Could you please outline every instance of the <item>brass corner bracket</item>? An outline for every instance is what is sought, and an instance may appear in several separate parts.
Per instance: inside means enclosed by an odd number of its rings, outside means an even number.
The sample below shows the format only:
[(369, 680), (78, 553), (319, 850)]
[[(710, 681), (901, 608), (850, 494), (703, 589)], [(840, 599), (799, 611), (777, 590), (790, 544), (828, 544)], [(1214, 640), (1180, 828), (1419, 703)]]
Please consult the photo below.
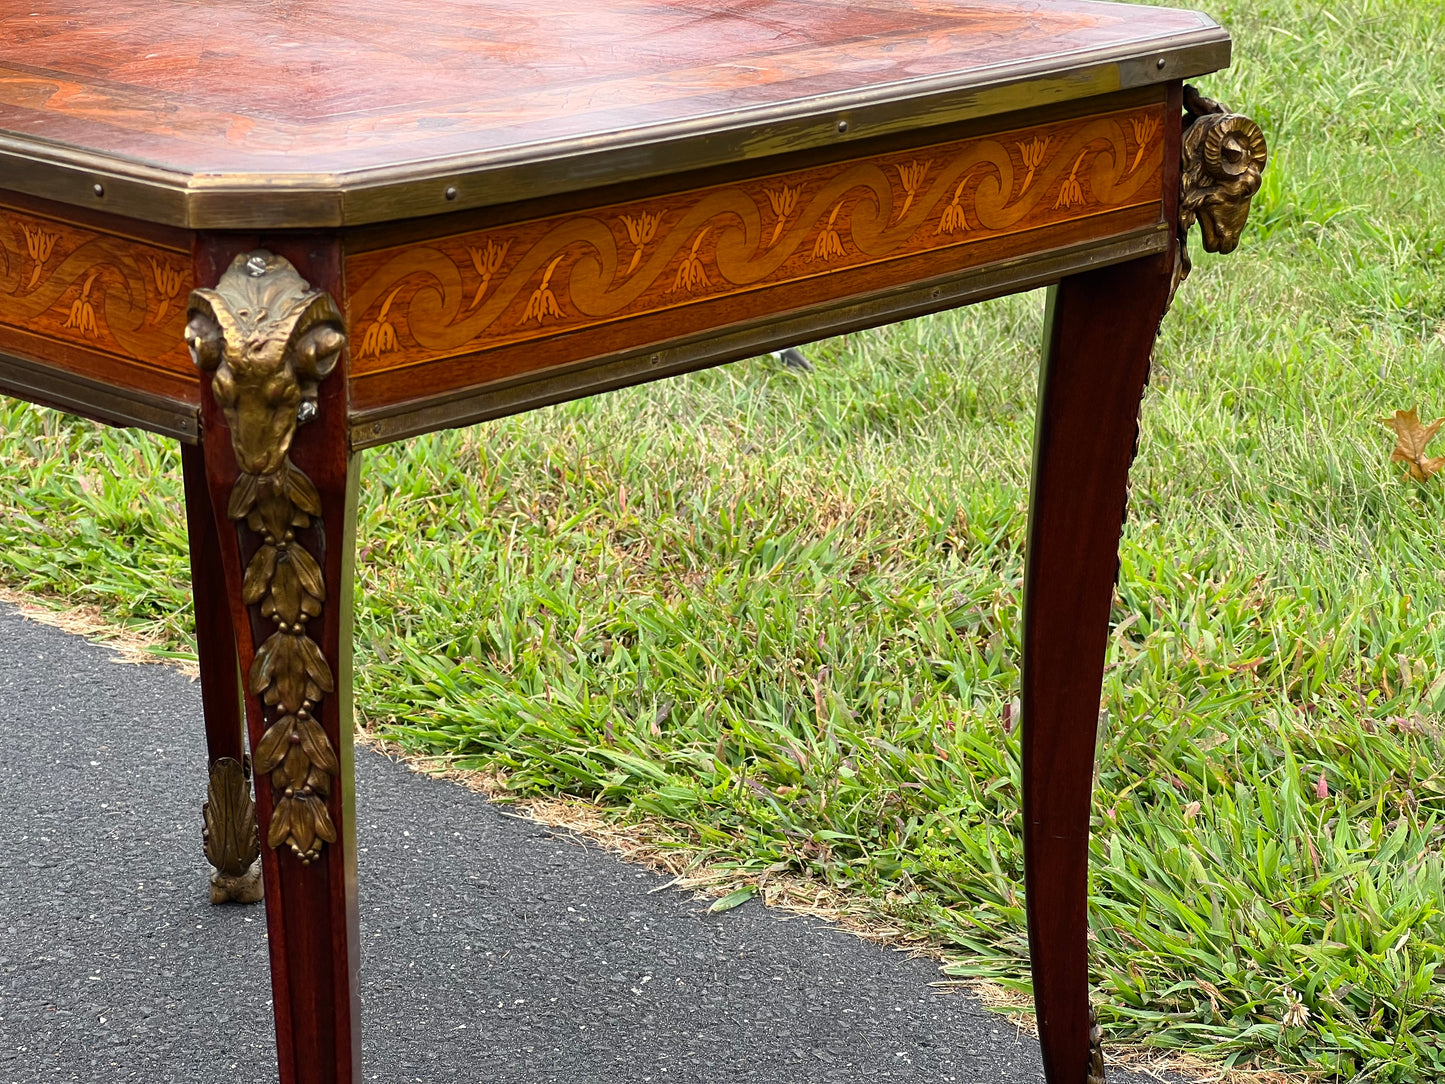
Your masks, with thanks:
[(1202, 96), (1192, 85), (1185, 85), (1181, 166), (1181, 185), (1177, 224), (1178, 243), (1169, 303), (1192, 268), (1188, 255), (1188, 230), (1198, 222), (1205, 251), (1229, 254), (1236, 248), (1249, 213), (1252, 196), (1259, 190), (1268, 158), (1267, 144), (1259, 126), (1247, 116), (1228, 112), (1220, 103)]
[(256, 771), (269, 774), (274, 803), (266, 840), (273, 849), (286, 845), (305, 864), (338, 838), (327, 804), (339, 760), (317, 716), (318, 704), (336, 688), (331, 667), (307, 625), (321, 614), (326, 595), (322, 562), (305, 547), (303, 532), (320, 548), (322, 501), (311, 479), (290, 461), (288, 453), (298, 426), (316, 417), (318, 384), (333, 370), (347, 341), (342, 316), (329, 294), (312, 289), (288, 261), (263, 250), (237, 256), (214, 289), (195, 289), (190, 296), (186, 339), (194, 363), (211, 377), (211, 391), (228, 424), (239, 473), (229, 499), (226, 516), (259, 538), (244, 573), (242, 600), (275, 625), (275, 631), (257, 647), (248, 677), (248, 692), (260, 698), (268, 723), (254, 754)]

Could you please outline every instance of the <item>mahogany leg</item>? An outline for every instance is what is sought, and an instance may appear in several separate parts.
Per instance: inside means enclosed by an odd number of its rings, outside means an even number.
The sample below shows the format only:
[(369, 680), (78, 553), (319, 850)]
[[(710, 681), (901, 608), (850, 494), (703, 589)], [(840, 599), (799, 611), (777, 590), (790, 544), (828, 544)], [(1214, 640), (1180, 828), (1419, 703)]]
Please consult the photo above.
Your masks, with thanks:
[(279, 1074), (282, 1084), (360, 1084), (359, 959), (351, 715), (351, 612), (357, 457), (349, 450), (344, 322), (330, 295), (340, 293), (340, 255), (335, 241), (294, 236), (275, 240), (203, 234), (195, 253), (197, 280), (217, 285), (191, 294), (187, 341), (203, 376), (201, 449), (244, 694), (244, 708), (253, 761), (271, 965)]
[(213, 867), (210, 892), (212, 903), (260, 901), (263, 893), (255, 810), (251, 795), (249, 762), (244, 751), (241, 699), (235, 639), (215, 518), (201, 448), (182, 444), (181, 451), (201, 687), (208, 751), (208, 794), (203, 810), (205, 855)]
[(1069, 277), (1049, 291), (1037, 424), (1026, 561), (1022, 677), (1023, 797), (1026, 895), (1033, 985), (1046, 1077), (1050, 1084), (1102, 1081), (1102, 1061), (1091, 1027), (1088, 991), (1087, 894), (1089, 823), (1097, 718), (1128, 473), (1136, 448), (1139, 403), (1147, 380), (1152, 349), (1170, 291), (1172, 255), (1168, 253)]

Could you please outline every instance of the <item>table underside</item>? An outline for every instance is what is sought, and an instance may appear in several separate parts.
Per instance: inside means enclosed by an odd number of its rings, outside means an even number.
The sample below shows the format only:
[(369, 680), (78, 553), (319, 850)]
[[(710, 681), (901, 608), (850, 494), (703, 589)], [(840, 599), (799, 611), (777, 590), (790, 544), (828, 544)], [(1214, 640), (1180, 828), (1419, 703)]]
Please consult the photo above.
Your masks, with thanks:
[[(1164, 217), (1165, 131), (1171, 122), (1164, 87), (1147, 88), (836, 148), (442, 216), (330, 232), (342, 250), (340, 306), (351, 332), (350, 440), (359, 447), (505, 414), (1043, 284), (1077, 271), (1165, 250), (1170, 232)], [(90, 212), (0, 190), (0, 389), (109, 421), (196, 440), (201, 383), (183, 344), (186, 298), (199, 283), (192, 252), (198, 233)], [(235, 234), (261, 246), (280, 234)]]

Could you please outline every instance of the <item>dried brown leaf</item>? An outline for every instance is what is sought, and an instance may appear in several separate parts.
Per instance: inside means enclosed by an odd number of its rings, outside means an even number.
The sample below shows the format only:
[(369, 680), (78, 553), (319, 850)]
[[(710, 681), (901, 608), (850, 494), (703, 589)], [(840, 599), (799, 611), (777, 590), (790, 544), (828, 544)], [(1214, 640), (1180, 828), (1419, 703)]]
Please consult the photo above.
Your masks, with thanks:
[(1418, 481), (1425, 481), (1445, 467), (1445, 456), (1429, 458), (1425, 453), (1426, 446), (1445, 422), (1445, 418), (1437, 419), (1427, 425), (1421, 422), (1416, 407), (1408, 411), (1396, 410), (1393, 416), (1379, 419), (1382, 423), (1392, 428), (1397, 436), (1397, 444), (1391, 455), (1391, 462), (1406, 462), (1409, 476)]

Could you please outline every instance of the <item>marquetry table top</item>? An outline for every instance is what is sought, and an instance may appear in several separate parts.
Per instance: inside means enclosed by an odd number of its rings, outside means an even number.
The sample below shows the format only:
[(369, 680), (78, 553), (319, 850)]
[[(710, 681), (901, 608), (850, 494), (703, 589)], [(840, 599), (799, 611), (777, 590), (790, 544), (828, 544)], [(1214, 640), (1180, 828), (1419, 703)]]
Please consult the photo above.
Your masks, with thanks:
[(7, 188), (126, 216), (197, 228), (345, 225), (440, 213), (862, 139), (1199, 75), (1228, 64), (1228, 34), (1200, 13), (1080, 0), (690, 0), (426, 0), (335, 0), (331, 3), (161, 0), (0, 0), (0, 173)]

